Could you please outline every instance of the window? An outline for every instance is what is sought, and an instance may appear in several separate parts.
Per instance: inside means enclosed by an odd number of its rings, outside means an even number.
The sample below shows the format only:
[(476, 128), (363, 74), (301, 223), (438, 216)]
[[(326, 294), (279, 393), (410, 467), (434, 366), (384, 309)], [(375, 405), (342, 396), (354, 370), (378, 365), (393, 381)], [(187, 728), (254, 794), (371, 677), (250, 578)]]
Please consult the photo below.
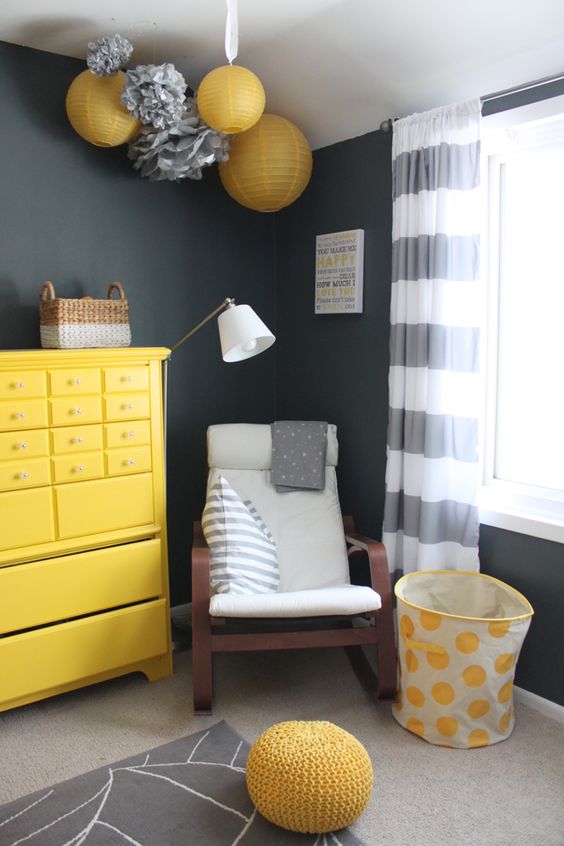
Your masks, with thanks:
[(488, 283), (484, 365), (487, 398), (483, 425), (484, 471), (480, 513), (482, 522), (564, 542), (564, 98), (556, 98), (484, 119), (484, 179), (487, 199), (484, 262)]

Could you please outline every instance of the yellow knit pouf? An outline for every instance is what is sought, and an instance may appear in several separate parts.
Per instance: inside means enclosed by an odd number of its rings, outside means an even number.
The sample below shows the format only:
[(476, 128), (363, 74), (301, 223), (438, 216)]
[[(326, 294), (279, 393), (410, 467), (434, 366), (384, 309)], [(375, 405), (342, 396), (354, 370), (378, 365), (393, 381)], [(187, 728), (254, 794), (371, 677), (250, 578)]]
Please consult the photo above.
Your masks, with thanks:
[(261, 734), (250, 750), (247, 765), (247, 786), (250, 796), (258, 811), (272, 823), (291, 831), (316, 834), (334, 831), (349, 825), (362, 813), (369, 800), (373, 783), (373, 773), (370, 758), (361, 743), (349, 733), (330, 722), (320, 721), (290, 721), (274, 725)]

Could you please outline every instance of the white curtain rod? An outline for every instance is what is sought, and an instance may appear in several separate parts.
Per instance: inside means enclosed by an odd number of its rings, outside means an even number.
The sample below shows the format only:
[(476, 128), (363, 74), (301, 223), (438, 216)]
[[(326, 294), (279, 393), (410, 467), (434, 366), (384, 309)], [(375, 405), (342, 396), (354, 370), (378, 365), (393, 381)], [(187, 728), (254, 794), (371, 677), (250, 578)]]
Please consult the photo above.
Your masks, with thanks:
[[(557, 74), (546, 77), (523, 84), (488, 94), (480, 97), (481, 101), (485, 102), (514, 94), (523, 92), (537, 87), (564, 80), (564, 71)], [(389, 118), (380, 124), (380, 131), (387, 133), (392, 131), (394, 121), (399, 118)]]

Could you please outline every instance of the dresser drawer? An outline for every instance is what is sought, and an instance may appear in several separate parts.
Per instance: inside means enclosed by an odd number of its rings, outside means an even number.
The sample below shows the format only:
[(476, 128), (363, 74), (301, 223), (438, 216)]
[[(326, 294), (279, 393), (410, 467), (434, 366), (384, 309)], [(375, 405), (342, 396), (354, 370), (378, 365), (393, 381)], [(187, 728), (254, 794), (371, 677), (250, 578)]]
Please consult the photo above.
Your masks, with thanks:
[(54, 483), (73, 482), (81, 482), (90, 479), (100, 478), (104, 476), (104, 464), (103, 453), (101, 452), (89, 452), (58, 456), (52, 459)]
[(61, 426), (85, 423), (92, 423), (101, 421), (102, 415), (101, 398), (98, 396), (79, 396), (72, 398), (58, 398), (50, 400), (51, 422), (53, 426)]
[(34, 694), (164, 654), (168, 648), (168, 635), (167, 604), (164, 599), (3, 638), (0, 641), (0, 701), (5, 702)]
[(61, 539), (113, 531), (139, 526), (149, 525), (153, 523), (153, 486), (151, 474), (129, 476), (55, 487), (55, 498), (57, 506), (59, 535)]
[(29, 459), (27, 457), (23, 457), (17, 461), (5, 462), (0, 463), (0, 491), (11, 490), (16, 490), (47, 485), (51, 482), (49, 457)]
[(133, 447), (128, 449), (112, 450), (106, 452), (106, 461), (107, 475), (111, 476), (124, 475), (134, 473), (143, 473), (151, 470), (151, 452), (150, 447)]
[(49, 455), (49, 442), (47, 430), (43, 429), (41, 430), (21, 431), (17, 432), (0, 434), (0, 461), (7, 460), (13, 460), (21, 458), (33, 458)]
[(150, 415), (150, 401), (149, 394), (120, 394), (104, 396), (105, 416), (105, 420), (109, 421), (120, 420), (131, 420), (139, 418), (148, 418)]
[(159, 540), (148, 540), (10, 567), (0, 568), (0, 634), (29, 628), (161, 596), (163, 592), (161, 561), (161, 546)]
[(71, 396), (101, 393), (101, 375), (100, 370), (96, 369), (76, 369), (49, 371), (50, 391), (51, 395), (58, 396)]
[(104, 428), (105, 432), (105, 444), (107, 448), (121, 448), (132, 445), (134, 446), (150, 444), (150, 420), (138, 420), (133, 423), (113, 423), (105, 424)]
[(0, 371), (0, 395), (3, 399), (34, 398), (46, 397), (46, 373), (43, 371), (28, 371), (22, 370), (9, 372), (5, 371)]
[(148, 391), (149, 387), (149, 368), (146, 366), (133, 366), (124, 368), (106, 368), (104, 371), (104, 391), (110, 393), (115, 393), (135, 391)]
[(47, 404), (46, 400), (34, 400), (4, 401), (0, 402), (0, 431), (15, 430), (37, 428), (46, 428), (48, 425)]
[(63, 427), (56, 429), (51, 432), (52, 444), (52, 450), (54, 454), (62, 454), (82, 452), (103, 449), (102, 425), (85, 425), (87, 426)]
[(44, 487), (31, 490), (0, 493), (0, 549), (4, 550), (50, 542), (55, 540), (55, 532), (51, 488)]

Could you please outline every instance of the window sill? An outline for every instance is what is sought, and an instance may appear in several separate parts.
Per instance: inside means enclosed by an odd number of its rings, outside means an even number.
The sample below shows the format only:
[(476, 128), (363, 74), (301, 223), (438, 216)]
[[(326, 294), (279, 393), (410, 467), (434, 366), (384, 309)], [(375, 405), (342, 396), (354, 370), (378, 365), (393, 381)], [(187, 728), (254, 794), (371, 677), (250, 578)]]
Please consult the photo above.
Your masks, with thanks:
[(498, 509), (490, 506), (488, 507), (480, 507), (479, 511), (480, 523), (487, 525), (544, 539), (555, 542), (564, 543), (564, 521), (537, 515), (533, 515), (510, 509)]

